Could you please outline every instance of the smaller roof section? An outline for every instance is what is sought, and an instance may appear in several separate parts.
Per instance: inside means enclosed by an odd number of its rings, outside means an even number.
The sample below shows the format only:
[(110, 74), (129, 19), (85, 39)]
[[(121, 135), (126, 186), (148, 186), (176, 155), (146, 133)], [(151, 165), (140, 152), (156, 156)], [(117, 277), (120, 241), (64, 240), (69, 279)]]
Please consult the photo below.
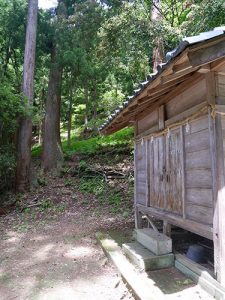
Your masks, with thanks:
[[(190, 37), (185, 37), (178, 46), (178, 47), (166, 54), (167, 62), (159, 65), (156, 73), (149, 74), (146, 81), (139, 83), (139, 88), (134, 91), (133, 95), (128, 97), (108, 118), (108, 119), (99, 129), (100, 132), (104, 134), (109, 134), (121, 129), (134, 123), (140, 113), (147, 108), (149, 109), (160, 100), (164, 97), (168, 97), (172, 89), (179, 86), (182, 83), (187, 80), (193, 80), (211, 69), (216, 67), (216, 62), (225, 56), (225, 27), (218, 27), (211, 31), (201, 33), (198, 35)], [(208, 65), (215, 62), (214, 66)], [(196, 77), (192, 77), (194, 73)]]

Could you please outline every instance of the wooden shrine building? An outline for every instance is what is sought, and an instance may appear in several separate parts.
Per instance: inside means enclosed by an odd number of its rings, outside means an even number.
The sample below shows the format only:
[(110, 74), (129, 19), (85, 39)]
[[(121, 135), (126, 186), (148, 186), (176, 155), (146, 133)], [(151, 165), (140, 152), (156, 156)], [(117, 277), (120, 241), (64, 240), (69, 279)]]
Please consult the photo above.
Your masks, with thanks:
[(197, 234), (213, 241), (214, 247), (214, 267), (217, 280), (225, 287), (225, 32), (225, 28), (217, 28), (212, 31), (203, 33), (198, 36), (185, 38), (175, 50), (167, 54), (167, 63), (158, 66), (158, 72), (149, 76), (147, 81), (142, 83), (139, 89), (123, 103), (100, 129), (103, 134), (109, 134), (128, 126), (135, 126), (135, 193), (136, 227), (141, 228), (141, 215), (152, 216), (164, 222), (164, 228), (171, 224)]

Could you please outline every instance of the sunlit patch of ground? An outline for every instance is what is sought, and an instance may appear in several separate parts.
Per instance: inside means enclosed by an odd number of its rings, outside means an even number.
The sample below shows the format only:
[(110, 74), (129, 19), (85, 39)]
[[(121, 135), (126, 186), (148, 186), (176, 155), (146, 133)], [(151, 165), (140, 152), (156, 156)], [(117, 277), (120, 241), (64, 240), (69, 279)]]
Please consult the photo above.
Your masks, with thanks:
[[(1, 218), (0, 223), (0, 296), (0, 300), (28, 300), (83, 300), (87, 299), (106, 300), (133, 299), (126, 287), (119, 277), (116, 268), (106, 261), (105, 256), (95, 239), (95, 232), (101, 230), (107, 231), (111, 229), (124, 228), (131, 231), (133, 220), (123, 218), (119, 215), (110, 214), (104, 205), (99, 205), (94, 199), (89, 197), (88, 203), (84, 203), (86, 196), (78, 191), (71, 190), (66, 198), (64, 189), (52, 189), (48, 187), (41, 189), (35, 197), (48, 197), (53, 199), (57, 197), (57, 203), (64, 203), (65, 209), (52, 208), (44, 210), (36, 208), (27, 212), (14, 212)], [(58, 182), (52, 181), (54, 185), (59, 184), (63, 185), (63, 178)]]

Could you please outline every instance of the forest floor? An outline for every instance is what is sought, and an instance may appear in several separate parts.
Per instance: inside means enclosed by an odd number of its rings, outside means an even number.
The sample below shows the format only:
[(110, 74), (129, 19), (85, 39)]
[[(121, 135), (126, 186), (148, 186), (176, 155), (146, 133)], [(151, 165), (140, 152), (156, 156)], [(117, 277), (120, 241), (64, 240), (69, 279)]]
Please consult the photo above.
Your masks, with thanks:
[[(96, 178), (83, 179), (73, 175), (73, 169), (77, 167), (75, 158), (73, 162), (67, 163), (63, 176), (49, 177), (39, 177), (42, 186), (20, 197), (17, 207), (6, 215), (0, 217), (0, 300), (26, 299), (33, 300), (50, 300), (91, 299), (106, 300), (133, 299), (130, 293), (121, 279), (113, 265), (109, 263), (100, 247), (96, 242), (95, 233), (99, 231), (107, 232), (123, 240), (130, 239), (134, 227), (132, 215), (132, 199), (126, 200), (122, 204), (122, 192), (115, 187), (110, 187), (107, 192), (111, 195), (111, 203), (104, 199), (105, 179), (97, 178), (98, 182), (102, 189), (95, 190)], [(97, 166), (99, 160), (95, 157), (93, 165), (90, 160), (88, 165)], [(123, 235), (120, 234), (123, 227)]]
[[(108, 233), (120, 244), (131, 241), (134, 226), (133, 195), (133, 158), (129, 151), (122, 149), (123, 151), (114, 153), (110, 152), (92, 155), (72, 155), (63, 167), (62, 172), (56, 176), (47, 176), (42, 173), (39, 166), (39, 159), (35, 165), (35, 177), (38, 184), (31, 192), (21, 195), (14, 195), (5, 202), (8, 208), (11, 201), (11, 209), (0, 207), (0, 300), (123, 300), (133, 299), (132, 295), (122, 280), (116, 269), (106, 258), (95, 237), (96, 232)], [(211, 299), (185, 277), (174, 268), (165, 272), (152, 271), (151, 276), (158, 287), (172, 300), (176, 293), (176, 299), (189, 299), (191, 294), (192, 299)], [(15, 196), (17, 201), (15, 206)]]

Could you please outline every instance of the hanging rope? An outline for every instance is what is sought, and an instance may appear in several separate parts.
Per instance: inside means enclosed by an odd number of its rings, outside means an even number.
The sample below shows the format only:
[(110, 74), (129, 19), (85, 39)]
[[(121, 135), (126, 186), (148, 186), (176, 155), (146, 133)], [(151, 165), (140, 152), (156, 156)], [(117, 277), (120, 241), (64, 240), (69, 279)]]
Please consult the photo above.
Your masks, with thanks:
[(141, 141), (142, 146), (143, 144), (143, 142), (150, 139), (151, 141), (152, 142), (154, 138), (161, 136), (165, 134), (169, 134), (171, 129), (187, 124), (189, 126), (190, 126), (189, 122), (192, 121), (203, 114), (208, 112), (210, 113), (212, 118), (215, 119), (217, 114), (224, 115), (225, 115), (225, 112), (222, 112), (216, 109), (216, 105), (215, 105), (209, 104), (211, 105), (207, 105), (201, 109), (197, 112), (193, 114), (185, 119), (181, 121), (178, 121), (168, 126), (164, 129), (160, 131), (158, 131), (154, 133), (149, 134), (140, 138), (135, 139), (136, 144), (137, 143)]

